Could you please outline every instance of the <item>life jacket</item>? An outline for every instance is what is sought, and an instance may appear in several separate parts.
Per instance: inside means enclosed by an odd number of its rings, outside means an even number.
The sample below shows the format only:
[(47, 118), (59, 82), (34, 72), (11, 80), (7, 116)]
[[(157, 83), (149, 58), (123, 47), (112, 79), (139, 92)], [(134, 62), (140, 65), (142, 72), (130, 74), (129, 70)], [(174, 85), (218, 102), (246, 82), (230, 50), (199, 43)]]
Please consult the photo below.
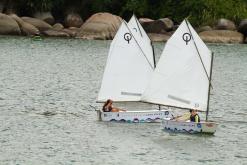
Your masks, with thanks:
[(196, 120), (196, 116), (198, 117), (198, 122), (200, 122), (200, 118), (198, 114), (197, 114), (194, 116), (192, 116), (191, 114), (190, 119), (191, 122), (195, 122)]

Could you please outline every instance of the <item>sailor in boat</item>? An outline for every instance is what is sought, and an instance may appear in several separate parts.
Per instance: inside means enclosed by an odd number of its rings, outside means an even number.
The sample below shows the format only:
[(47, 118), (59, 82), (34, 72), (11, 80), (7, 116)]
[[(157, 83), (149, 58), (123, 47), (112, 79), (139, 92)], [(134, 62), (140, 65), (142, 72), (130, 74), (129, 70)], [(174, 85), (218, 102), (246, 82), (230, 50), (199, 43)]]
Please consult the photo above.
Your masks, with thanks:
[(178, 116), (174, 118), (174, 120), (179, 121), (194, 122), (198, 123), (199, 121), (200, 123), (200, 118), (198, 114), (196, 109), (190, 109), (190, 111), (186, 113), (185, 112), (182, 116)]
[(190, 114), (190, 121), (192, 122), (196, 122), (196, 123), (200, 122), (200, 118), (198, 114), (197, 115), (197, 110), (193, 109), (192, 109), (190, 111), (191, 116)]
[(105, 112), (123, 112), (126, 111), (112, 106), (113, 102), (111, 99), (108, 99), (104, 104), (102, 109), (104, 113)]

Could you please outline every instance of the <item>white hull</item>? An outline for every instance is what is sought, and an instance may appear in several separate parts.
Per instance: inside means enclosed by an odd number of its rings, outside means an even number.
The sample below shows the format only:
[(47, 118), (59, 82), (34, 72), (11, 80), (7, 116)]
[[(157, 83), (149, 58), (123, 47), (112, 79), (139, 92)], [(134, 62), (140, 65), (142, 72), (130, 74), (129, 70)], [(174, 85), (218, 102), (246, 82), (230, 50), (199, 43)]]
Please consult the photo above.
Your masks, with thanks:
[(137, 122), (161, 122), (162, 117), (163, 118), (172, 117), (172, 113), (166, 110), (148, 110), (146, 111), (135, 111), (117, 112), (107, 112), (97, 111), (98, 115), (100, 121), (113, 121), (130, 122), (128, 123)]
[(165, 118), (163, 119), (162, 120), (162, 126), (164, 129), (173, 131), (178, 132), (195, 133), (205, 133), (214, 134), (216, 132), (217, 124), (215, 122), (211, 122), (201, 121), (200, 123), (190, 122), (182, 121), (170, 120), (169, 118)]

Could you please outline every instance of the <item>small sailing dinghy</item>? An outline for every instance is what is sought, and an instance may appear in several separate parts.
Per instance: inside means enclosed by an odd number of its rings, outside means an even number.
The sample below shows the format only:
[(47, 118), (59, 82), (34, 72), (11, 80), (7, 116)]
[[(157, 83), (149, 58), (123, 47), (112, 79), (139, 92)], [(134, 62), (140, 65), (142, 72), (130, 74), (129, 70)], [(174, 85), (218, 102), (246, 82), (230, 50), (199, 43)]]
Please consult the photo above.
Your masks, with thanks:
[[(127, 102), (140, 101), (142, 95), (154, 70), (155, 66), (155, 61), (153, 53), (153, 49), (150, 40), (138, 21), (134, 15), (127, 25), (124, 19), (111, 44), (101, 86), (98, 96), (98, 102), (104, 102), (108, 99), (111, 99), (115, 102)], [(162, 121), (159, 119), (167, 117), (171, 114), (166, 110), (160, 110), (127, 110), (124, 112), (103, 112), (102, 110), (98, 110), (98, 115), (100, 120), (105, 121), (116, 121), (139, 122), (151, 122)]]
[(196, 133), (200, 132), (205, 133), (215, 133), (217, 125), (216, 122), (208, 121), (209, 103), (213, 58), (213, 54), (207, 47), (187, 20), (185, 19), (167, 42), (153, 74), (150, 82), (142, 96), (141, 100), (145, 102), (164, 105), (177, 108), (182, 110), (195, 109), (199, 111), (206, 111), (206, 120), (198, 123), (187, 121), (180, 121), (170, 118), (164, 118), (162, 121), (162, 127), (169, 130), (185, 132)]

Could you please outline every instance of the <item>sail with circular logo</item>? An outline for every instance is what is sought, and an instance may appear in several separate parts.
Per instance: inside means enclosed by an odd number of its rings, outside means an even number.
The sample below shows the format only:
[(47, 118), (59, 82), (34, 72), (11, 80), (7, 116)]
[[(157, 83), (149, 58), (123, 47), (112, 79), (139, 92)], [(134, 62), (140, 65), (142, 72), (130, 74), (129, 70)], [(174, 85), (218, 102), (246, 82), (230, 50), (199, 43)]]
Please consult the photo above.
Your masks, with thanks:
[(115, 101), (140, 101), (141, 96), (145, 89), (147, 85), (151, 75), (154, 69), (154, 62), (150, 60), (149, 56), (145, 53), (130, 29), (124, 19), (111, 44), (106, 65), (100, 90), (98, 96), (98, 101), (106, 101), (107, 99), (111, 99)]
[(142, 97), (142, 101), (164, 105), (172, 106), (182, 108), (191, 109), (195, 109), (203, 111), (207, 111), (209, 89), (212, 52), (210, 51), (195, 31), (187, 20), (184, 20), (175, 32), (167, 42), (161, 56), (150, 82)]

